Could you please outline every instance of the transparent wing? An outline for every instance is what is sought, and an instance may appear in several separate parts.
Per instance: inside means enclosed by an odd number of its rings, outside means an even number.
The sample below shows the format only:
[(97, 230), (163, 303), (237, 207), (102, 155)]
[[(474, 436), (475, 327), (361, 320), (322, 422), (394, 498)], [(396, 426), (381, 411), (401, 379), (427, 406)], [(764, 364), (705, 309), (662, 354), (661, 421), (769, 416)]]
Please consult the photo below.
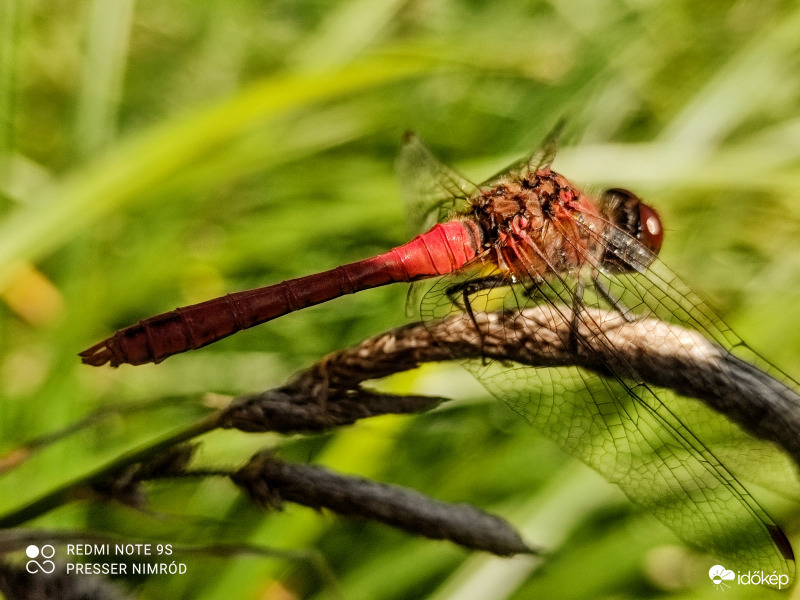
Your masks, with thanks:
[(456, 213), (467, 210), (470, 206), (469, 198), (480, 191), (478, 187), (456, 171), (438, 161), (431, 152), (414, 133), (408, 132), (404, 137), (404, 142), (396, 162), (396, 168), (403, 197), (407, 207), (410, 231), (414, 233), (426, 231), (437, 222), (446, 220)]
[[(608, 296), (616, 299), (616, 308), (621, 308), (632, 318), (654, 318), (661, 322), (696, 331), (727, 353), (757, 368), (785, 386), (793, 397), (789, 402), (795, 402), (800, 395), (800, 387), (797, 382), (776, 368), (746, 345), (700, 296), (695, 293), (662, 261), (625, 232), (613, 227), (613, 232), (604, 236), (606, 247), (626, 269), (616, 272), (604, 271), (590, 255), (584, 256), (595, 270), (593, 281), (595, 287), (602, 287)], [(714, 453), (739, 476), (794, 498), (800, 498), (800, 485), (796, 468), (787, 454), (772, 443), (756, 439), (721, 414), (710, 409), (703, 403), (681, 397), (668, 390), (660, 390), (659, 395), (683, 423), (690, 424), (693, 432), (712, 442)], [(587, 297), (586, 305), (600, 305), (604, 301)], [(584, 231), (599, 238), (599, 234), (584, 227)], [(738, 383), (728, 378), (729, 385)]]
[(521, 178), (527, 173), (550, 165), (555, 157), (558, 145), (557, 140), (563, 128), (563, 123), (559, 123), (548, 135), (538, 149), (528, 157), (511, 165), (478, 186), (450, 167), (440, 162), (414, 132), (406, 132), (396, 163), (396, 167), (402, 195), (406, 204), (410, 232), (415, 233), (426, 231), (436, 223), (445, 221), (457, 214), (467, 212), (470, 207), (470, 199), (479, 194), (481, 189), (488, 189), (514, 178)]
[(800, 480), (797, 476), (797, 469), (788, 454), (778, 448), (774, 443), (754, 438), (740, 427), (716, 411), (711, 410), (704, 404), (693, 399), (680, 396), (670, 390), (663, 389), (658, 392), (659, 397), (679, 419), (686, 426), (711, 449), (713, 453), (740, 481), (757, 484), (794, 501), (800, 500)]
[(527, 174), (551, 165), (557, 153), (558, 147), (558, 140), (564, 128), (564, 122), (559, 122), (548, 134), (536, 150), (529, 156), (510, 165), (480, 184), (481, 189), (490, 189), (508, 181), (522, 179)]
[[(784, 573), (794, 577), (794, 563), (783, 554), (787, 551), (778, 526), (700, 438), (699, 434), (723, 431), (722, 418), (699, 402), (687, 400), (668, 406), (663, 400), (675, 394), (649, 386), (621, 355), (603, 376), (575, 367), (532, 367), (514, 363), (466, 361), (465, 365), (494, 395), (507, 403), (538, 431), (618, 485), (636, 503), (646, 508), (689, 544), (718, 556), (729, 568)], [(759, 365), (765, 365), (688, 287), (643, 247), (625, 247), (639, 242), (617, 229), (612, 250), (620, 261), (630, 260), (631, 273), (603, 273), (599, 259), (583, 251), (584, 267), (571, 273), (514, 272), (514, 286), (508, 276), (487, 276), (473, 265), (455, 277), (438, 279), (423, 299), (421, 310), (424, 319), (435, 319), (456, 313), (475, 328), (476, 341), (482, 341), (463, 303), (468, 302), (471, 312), (512, 310), (516, 320), (527, 318), (521, 309), (546, 302), (563, 321), (563, 326), (577, 333), (585, 326), (597, 331), (597, 307), (606, 311), (621, 308), (631, 317), (653, 317), (696, 330), (728, 351)], [(511, 326), (481, 332), (510, 344), (522, 344), (530, 340), (514, 339), (523, 328)], [(583, 232), (605, 244), (608, 236), (588, 227)], [(604, 337), (601, 342), (613, 351), (613, 342)], [(598, 292), (597, 283), (606, 293)]]
[(615, 229), (614, 237), (625, 242), (605, 246), (613, 251), (621, 261), (629, 265), (629, 271), (610, 273), (598, 269), (595, 281), (604, 287), (635, 315), (654, 317), (661, 321), (697, 331), (706, 338), (714, 342), (734, 356), (756, 367), (796, 392), (800, 389), (798, 383), (775, 367), (748, 346), (715, 312), (711, 307), (684, 282), (662, 261), (627, 234)]

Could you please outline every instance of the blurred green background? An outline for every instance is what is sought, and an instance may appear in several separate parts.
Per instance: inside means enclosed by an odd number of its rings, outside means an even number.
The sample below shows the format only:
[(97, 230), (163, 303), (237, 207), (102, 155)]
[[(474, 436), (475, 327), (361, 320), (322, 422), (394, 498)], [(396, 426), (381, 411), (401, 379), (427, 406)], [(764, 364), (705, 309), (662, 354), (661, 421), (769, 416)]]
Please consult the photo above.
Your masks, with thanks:
[[(68, 425), (104, 406), (123, 407), (87, 429), (46, 447), (0, 477), (0, 515), (134, 447), (200, 417), (215, 394), (232, 395), (274, 387), (324, 354), (406, 321), (404, 285), (369, 291), (289, 316), (156, 366), (93, 369), (80, 364), (76, 353), (139, 318), (216, 296), (334, 267), (390, 248), (408, 238), (393, 163), (403, 130), (414, 129), (444, 158), (477, 181), (531, 150), (561, 117), (568, 121), (556, 168), (590, 191), (616, 185), (633, 189), (660, 210), (668, 232), (661, 256), (756, 349), (787, 373), (800, 376), (800, 6), (789, 0), (714, 2), (619, 0), (547, 2), (496, 2), (468, 0), (103, 1), (4, 0), (0, 13), (0, 454)], [(331, 435), (292, 439), (227, 432), (204, 437), (199, 459), (206, 465), (237, 466), (261, 447), (281, 443), (285, 456), (418, 489), (439, 499), (472, 503), (505, 516), (551, 553), (548, 561), (501, 560), (370, 524), (294, 507), (264, 517), (222, 479), (153, 485), (149, 513), (99, 501), (69, 504), (34, 523), (39, 527), (99, 531), (188, 545), (244, 542), (282, 549), (318, 549), (345, 598), (712, 598), (707, 560), (684, 547), (652, 518), (633, 509), (615, 488), (544, 441), (454, 366), (396, 377), (387, 387), (454, 397), (452, 405), (418, 418), (380, 418)], [(254, 556), (206, 557), (186, 552), (175, 557), (189, 566), (187, 575), (124, 581), (140, 598), (332, 598), (320, 570), (306, 563)], [(797, 541), (797, 505), (765, 492), (757, 495)], [(775, 592), (734, 587), (726, 596), (763, 597)]]

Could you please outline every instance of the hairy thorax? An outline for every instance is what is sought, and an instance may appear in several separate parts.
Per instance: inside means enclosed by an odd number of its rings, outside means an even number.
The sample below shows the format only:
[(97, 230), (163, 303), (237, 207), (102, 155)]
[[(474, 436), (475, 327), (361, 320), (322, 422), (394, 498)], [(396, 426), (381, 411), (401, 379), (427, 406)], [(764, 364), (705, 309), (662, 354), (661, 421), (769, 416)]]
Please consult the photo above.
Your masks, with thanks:
[(496, 264), (502, 270), (539, 278), (555, 273), (562, 274), (579, 269), (591, 257), (598, 258), (603, 255), (599, 241), (605, 222), (595, 205), (582, 193), (571, 185), (567, 179), (546, 167), (517, 179), (510, 179), (482, 192), (474, 201), (472, 215), (487, 239), (485, 259)]

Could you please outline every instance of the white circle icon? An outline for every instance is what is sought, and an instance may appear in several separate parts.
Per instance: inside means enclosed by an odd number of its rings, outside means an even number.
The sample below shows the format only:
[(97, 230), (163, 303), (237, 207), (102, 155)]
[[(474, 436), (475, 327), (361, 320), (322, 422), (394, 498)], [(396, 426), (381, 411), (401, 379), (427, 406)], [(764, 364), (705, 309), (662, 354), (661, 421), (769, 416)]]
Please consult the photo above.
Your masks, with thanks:
[(41, 563), (35, 559), (40, 556), (44, 559), (51, 559), (55, 554), (55, 547), (47, 543), (40, 548), (32, 544), (26, 548), (26, 554), (30, 559), (26, 564), (26, 569), (28, 573), (34, 574), (39, 572), (49, 574), (54, 572), (56, 566), (54, 561), (50, 560), (43, 560)]

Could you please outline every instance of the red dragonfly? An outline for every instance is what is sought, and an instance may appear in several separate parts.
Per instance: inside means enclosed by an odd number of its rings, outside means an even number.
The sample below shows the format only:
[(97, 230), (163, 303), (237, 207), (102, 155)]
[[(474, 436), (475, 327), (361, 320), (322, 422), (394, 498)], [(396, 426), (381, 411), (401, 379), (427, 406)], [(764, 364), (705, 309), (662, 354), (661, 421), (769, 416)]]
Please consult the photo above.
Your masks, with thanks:
[[(591, 321), (589, 306), (620, 311), (628, 321), (646, 316), (693, 328), (729, 351), (744, 344), (657, 258), (664, 236), (659, 214), (628, 190), (610, 188), (595, 201), (551, 168), (556, 146), (552, 141), (524, 160), (478, 186), (436, 160), (418, 138), (408, 134), (398, 161), (398, 170), (419, 229), (431, 228), (411, 241), (384, 254), (322, 272), (254, 290), (239, 292), (155, 316), (123, 329), (79, 355), (89, 365), (160, 362), (171, 355), (202, 347), (241, 330), (343, 295), (396, 282), (432, 281), (421, 302), (422, 317), (429, 320), (458, 313), (473, 323), (479, 339), (475, 312), (514, 308), (547, 301), (563, 313), (571, 328)], [(574, 368), (537, 368), (480, 361), (465, 364), (493, 394), (505, 401), (535, 428), (618, 485), (634, 501), (644, 506), (686, 541), (734, 562), (726, 567), (794, 575), (792, 549), (781, 530), (732, 475), (661, 399), (668, 393), (651, 389), (622, 359), (610, 366), (606, 378)]]

